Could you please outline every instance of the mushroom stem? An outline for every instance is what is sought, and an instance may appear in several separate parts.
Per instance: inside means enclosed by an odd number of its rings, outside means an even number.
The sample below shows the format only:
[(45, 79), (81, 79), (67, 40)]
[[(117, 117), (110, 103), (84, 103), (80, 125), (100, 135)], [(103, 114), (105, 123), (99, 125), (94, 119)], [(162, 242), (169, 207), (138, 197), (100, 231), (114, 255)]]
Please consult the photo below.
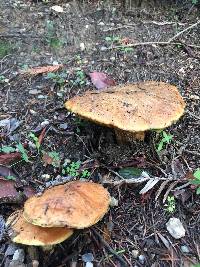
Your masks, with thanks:
[(135, 140), (139, 140), (144, 141), (145, 136), (145, 132), (144, 131), (134, 132), (129, 132), (115, 128), (114, 131), (115, 131), (116, 139), (118, 144), (123, 144), (133, 142)]

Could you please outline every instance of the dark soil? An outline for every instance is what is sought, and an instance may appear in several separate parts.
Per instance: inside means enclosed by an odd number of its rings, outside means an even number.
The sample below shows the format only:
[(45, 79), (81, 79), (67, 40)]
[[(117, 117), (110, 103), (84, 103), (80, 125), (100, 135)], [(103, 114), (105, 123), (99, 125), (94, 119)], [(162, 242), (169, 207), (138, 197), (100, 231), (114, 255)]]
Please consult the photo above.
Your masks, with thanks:
[[(21, 183), (32, 186), (39, 192), (47, 186), (44, 174), (49, 174), (51, 182), (61, 174), (61, 168), (50, 165), (46, 166), (34, 147), (29, 135), (32, 131), (39, 137), (45, 124), (46, 129), (41, 148), (45, 152), (54, 151), (60, 153), (61, 164), (66, 160), (81, 161), (83, 169), (87, 169), (91, 172), (90, 180), (105, 184), (111, 194), (119, 201), (118, 206), (112, 208), (102, 221), (93, 228), (78, 232), (67, 241), (57, 246), (50, 252), (43, 252), (40, 248), (36, 252), (40, 266), (85, 266), (80, 256), (89, 252), (93, 253), (95, 266), (192, 266), (200, 262), (200, 199), (191, 185), (179, 189), (200, 165), (200, 29), (199, 25), (185, 32), (173, 41), (179, 44), (158, 45), (138, 45), (128, 52), (124, 47), (116, 48), (124, 38), (128, 38), (127, 42), (132, 43), (166, 41), (198, 20), (200, 9), (190, 1), (178, 1), (144, 2), (140, 5), (131, 2), (126, 4), (114, 1), (71, 1), (50, 1), (46, 4), (40, 1), (30, 1), (0, 0), (0, 75), (9, 80), (0, 82), (0, 121), (6, 118), (15, 118), (22, 123), (15, 131), (6, 136), (2, 133), (0, 137), (1, 145), (13, 145), (20, 142), (26, 147), (31, 161), (15, 163), (12, 167)], [(63, 107), (64, 102), (71, 97), (88, 89), (96, 90), (89, 80), (88, 73), (93, 71), (101, 71), (108, 74), (119, 84), (150, 80), (165, 81), (177, 86), (187, 104), (185, 115), (177, 123), (166, 129), (167, 134), (173, 134), (173, 141), (158, 154), (155, 149), (159, 141), (159, 133), (148, 133), (145, 142), (136, 142), (125, 145), (118, 145), (112, 130), (80, 120)], [(139, 167), (154, 176), (175, 179), (168, 182), (156, 200), (161, 181), (145, 195), (139, 194), (145, 183), (114, 185), (119, 179), (115, 173), (121, 168), (128, 166)], [(28, 67), (51, 65), (57, 63), (65, 65), (55, 79), (48, 79), (47, 74), (32, 76), (21, 73)], [(168, 233), (165, 225), (171, 216), (180, 219), (186, 230), (186, 237), (176, 240)], [(173, 214), (168, 214), (162, 200), (166, 194), (175, 196), (176, 208)], [(10, 257), (4, 258), (4, 253), (11, 240), (5, 235), (1, 242), (0, 257), (2, 262), (1, 266), (9, 266)], [(4, 219), (19, 206), (15, 204), (3, 203), (0, 208)], [(29, 248), (22, 246), (25, 251), (25, 263), (31, 265)], [(63, 13), (54, 12), (50, 7), (57, 4), (65, 8)], [(183, 252), (181, 248), (184, 244), (189, 248), (189, 253)], [(77, 70), (82, 70), (85, 76), (80, 80)], [(59, 80), (62, 73), (66, 73), (65, 82)], [(113, 41), (106, 41), (106, 37), (111, 37)], [(140, 257), (134, 256), (137, 250)], [(81, 49), (83, 42), (85, 49)]]

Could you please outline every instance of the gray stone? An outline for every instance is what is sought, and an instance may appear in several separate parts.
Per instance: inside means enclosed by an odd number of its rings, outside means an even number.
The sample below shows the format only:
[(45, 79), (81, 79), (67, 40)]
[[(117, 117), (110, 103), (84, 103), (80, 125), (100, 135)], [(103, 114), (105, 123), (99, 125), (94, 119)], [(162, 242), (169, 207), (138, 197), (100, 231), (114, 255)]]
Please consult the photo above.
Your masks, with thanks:
[(190, 252), (189, 248), (185, 245), (182, 245), (181, 247), (181, 251), (184, 253), (189, 253)]
[(176, 239), (177, 239), (181, 238), (185, 236), (185, 230), (180, 220), (180, 219), (173, 217), (169, 219), (169, 220), (166, 224), (167, 229), (170, 234)]
[(92, 262), (94, 259), (94, 257), (92, 253), (87, 253), (83, 255), (82, 256), (82, 260), (85, 262)]

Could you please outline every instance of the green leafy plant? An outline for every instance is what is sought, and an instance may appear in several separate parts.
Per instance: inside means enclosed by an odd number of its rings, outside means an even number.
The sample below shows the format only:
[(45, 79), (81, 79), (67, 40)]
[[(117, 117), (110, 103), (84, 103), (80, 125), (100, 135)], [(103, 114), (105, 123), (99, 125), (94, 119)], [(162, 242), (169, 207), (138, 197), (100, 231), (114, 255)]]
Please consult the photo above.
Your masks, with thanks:
[(14, 176), (10, 175), (6, 176), (6, 179), (9, 180), (16, 180), (16, 178)]
[(2, 152), (8, 154), (16, 151), (16, 148), (15, 148), (11, 146), (3, 146), (0, 148), (0, 152)]
[(69, 164), (63, 166), (62, 173), (64, 175), (66, 174), (73, 177), (80, 177), (81, 179), (85, 179), (90, 177), (91, 173), (87, 170), (79, 171), (79, 170), (81, 166), (81, 162), (79, 161), (75, 161), (77, 162), (72, 162)]
[(24, 148), (22, 144), (20, 143), (19, 142), (16, 146), (16, 147), (21, 154), (22, 159), (26, 162), (30, 162), (29, 159), (27, 152)]
[(59, 73), (55, 73), (51, 72), (47, 74), (47, 78), (50, 79), (52, 79), (54, 83), (59, 84), (57, 85), (63, 86), (65, 83), (68, 76), (69, 75), (65, 72)]
[(123, 168), (118, 171), (119, 175), (126, 179), (136, 178), (140, 177), (143, 171), (141, 169), (133, 167), (125, 167), (127, 168)]
[(62, 45), (62, 43), (60, 39), (58, 39), (56, 35), (56, 31), (55, 26), (53, 21), (49, 20), (47, 20), (46, 25), (46, 38), (45, 38), (48, 45), (51, 47), (55, 49), (61, 47)]
[(193, 175), (195, 179), (191, 180), (191, 183), (197, 186), (197, 188), (196, 192), (199, 196), (200, 192), (200, 169), (197, 169), (194, 173)]
[(127, 52), (132, 52), (134, 49), (131, 47), (121, 46), (123, 47), (119, 48), (122, 52), (129, 53)]
[(80, 176), (82, 179), (85, 179), (90, 177), (91, 173), (87, 170), (83, 170)]
[(106, 38), (105, 36), (105, 41), (108, 42), (113, 42), (111, 43), (118, 42), (122, 39), (118, 36), (107, 36)]
[(62, 174), (66, 174), (73, 177), (77, 177), (79, 175), (78, 171), (81, 165), (81, 162), (79, 161), (75, 161), (77, 162), (73, 162), (66, 166), (65, 165), (62, 171)]
[(174, 213), (175, 209), (176, 209), (175, 200), (174, 196), (168, 196), (167, 199), (167, 204), (165, 204), (166, 208), (166, 211), (169, 213)]
[(77, 85), (81, 86), (86, 84), (86, 77), (84, 71), (81, 69), (77, 69), (76, 73), (75, 74), (75, 80), (73, 81), (72, 82), (73, 85)]
[(0, 75), (0, 83), (8, 83), (9, 82), (9, 78), (8, 80), (4, 75)]
[(164, 147), (172, 141), (173, 137), (173, 135), (169, 134), (168, 135), (165, 131), (161, 131), (160, 136), (161, 134), (161, 139), (159, 143), (158, 142), (157, 152), (159, 152), (164, 149)]
[(39, 139), (34, 133), (30, 133), (29, 135), (29, 139), (30, 138), (33, 140), (39, 154), (40, 150), (40, 145), (41, 147), (39, 140)]
[(26, 162), (30, 162), (29, 159), (28, 155), (26, 150), (22, 144), (22, 142), (21, 144), (20, 142), (16, 144), (15, 147), (11, 146), (3, 146), (0, 148), (0, 152), (6, 153), (7, 154), (12, 153), (17, 151), (20, 152), (22, 159), (23, 160)]
[(196, 5), (197, 3), (198, 5), (199, 0), (192, 0), (192, 4)]
[(118, 36), (108, 36), (105, 38), (105, 42), (106, 41), (112, 45), (115, 43), (118, 45), (118, 50), (123, 51), (121, 52), (127, 53), (132, 52), (134, 49), (131, 47), (126, 46), (126, 44), (122, 44), (121, 40), (123, 40)]
[(11, 53), (14, 48), (12, 44), (6, 41), (0, 41), (0, 59)]

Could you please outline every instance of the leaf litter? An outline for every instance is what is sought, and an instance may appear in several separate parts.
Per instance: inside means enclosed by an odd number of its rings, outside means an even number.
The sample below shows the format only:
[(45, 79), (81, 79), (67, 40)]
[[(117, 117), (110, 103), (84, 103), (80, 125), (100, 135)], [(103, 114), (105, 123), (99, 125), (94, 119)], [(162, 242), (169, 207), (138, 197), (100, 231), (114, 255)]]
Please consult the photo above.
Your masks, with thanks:
[[(11, 89), (8, 94), (2, 93), (2, 104), (5, 108), (4, 114), (10, 114), (10, 117), (23, 118), (23, 123), (13, 131), (20, 132), (19, 140), (24, 148), (28, 162), (24, 160), (13, 166), (23, 182), (18, 188), (25, 191), (26, 184), (33, 184), (37, 191), (43, 191), (47, 185), (52, 186), (75, 178), (64, 176), (60, 173), (61, 168), (54, 168), (51, 163), (43, 166), (41, 151), (57, 151), (66, 162), (90, 160), (82, 165), (84, 169), (90, 168), (92, 175), (86, 179), (104, 183), (103, 176), (107, 177), (107, 187), (119, 204), (111, 208), (108, 215), (98, 226), (99, 236), (86, 231), (82, 234), (78, 233), (74, 239), (55, 248), (52, 254), (44, 257), (44, 266), (63, 266), (71, 263), (72, 257), (78, 265), (82, 255), (92, 252), (95, 262), (107, 266), (123, 266), (123, 259), (128, 266), (143, 264), (137, 257), (133, 258), (132, 251), (137, 249), (142, 254), (144, 263), (150, 266), (167, 264), (166, 261), (179, 264), (183, 261), (179, 248), (182, 241), (176, 242), (168, 235), (163, 227), (168, 217), (162, 203), (163, 197), (172, 194), (178, 197), (182, 196), (186, 192), (190, 192), (190, 198), (185, 197), (184, 206), (181, 201), (177, 201), (177, 210), (175, 214), (182, 217), (188, 227), (184, 242), (190, 243), (193, 254), (188, 257), (194, 264), (199, 252), (197, 237), (193, 233), (199, 231), (198, 211), (199, 201), (195, 194), (195, 187), (186, 184), (191, 181), (188, 173), (189, 169), (193, 180), (193, 170), (199, 167), (198, 157), (189, 152), (198, 152), (198, 127), (194, 126), (199, 122), (188, 114), (183, 117), (182, 121), (169, 129), (173, 137), (157, 158), (153, 145), (158, 146), (155, 140), (151, 140), (153, 133), (148, 137), (144, 144), (132, 144), (124, 148), (116, 145), (112, 132), (100, 127), (95, 127), (90, 124), (81, 128), (76, 132), (77, 126), (73, 115), (62, 109), (64, 100), (60, 93), (66, 98), (82, 93), (85, 89), (91, 89), (91, 83), (85, 82), (84, 86), (80, 86), (72, 80), (63, 84), (53, 83), (39, 74), (46, 74), (46, 69), (36, 71), (27, 78), (24, 74), (10, 82)], [(87, 10), (84, 14), (77, 8), (71, 11), (72, 4), (68, 3), (64, 12), (57, 15), (51, 11), (51, 17), (56, 26), (56, 32), (62, 37), (67, 37), (67, 50), (58, 48), (52, 56), (53, 48), (47, 47), (52, 42), (45, 42), (46, 35), (40, 44), (37, 39), (22, 36), (22, 44), (19, 48), (20, 52), (24, 53), (23, 49), (34, 52), (27, 57), (19, 54), (11, 62), (9, 57), (2, 66), (14, 66), (13, 62), (29, 62), (36, 66), (49, 66), (54, 58), (67, 62), (66, 67), (75, 69), (79, 68), (86, 73), (98, 72), (104, 74), (96, 75), (94, 85), (98, 90), (102, 90), (108, 86), (122, 83), (135, 82), (141, 80), (166, 80), (178, 86), (187, 101), (191, 113), (198, 117), (198, 99), (190, 99), (190, 94), (198, 94), (199, 82), (195, 60), (181, 48), (168, 46), (164, 47), (156, 46), (140, 46), (128, 51), (123, 51), (123, 47), (114, 51), (101, 49), (105, 41), (105, 28), (109, 30), (113, 39), (119, 34), (120, 46), (137, 42), (137, 38), (144, 37), (150, 40), (167, 37), (172, 33), (176, 34), (176, 23), (183, 28), (193, 22), (191, 17), (187, 15), (188, 21), (178, 19), (175, 23), (165, 24), (169, 17), (162, 17), (163, 11), (157, 17), (151, 14), (153, 20), (149, 22), (149, 16), (135, 10), (137, 16), (120, 17), (120, 25), (112, 19), (117, 15), (106, 8), (103, 13), (95, 7), (91, 13)], [(46, 118), (50, 121), (51, 125), (45, 133), (41, 143), (40, 152), (35, 147), (24, 146), (31, 130), (36, 128)], [(48, 13), (47, 5), (39, 1), (31, 5), (34, 15), (32, 19), (38, 26), (38, 12)], [(103, 234), (104, 226), (108, 221), (113, 223), (109, 238), (104, 242)], [(34, 89), (39, 84), (41, 93), (46, 98), (38, 98), (28, 93), (30, 89)], [(57, 125), (60, 125), (59, 116), (60, 112), (64, 113), (63, 123), (67, 123), (67, 128), (61, 131)], [(7, 128), (1, 127), (1, 133), (5, 132), (2, 140), (6, 145), (9, 140)], [(135, 174), (122, 170), (128, 167), (137, 167), (141, 171)], [(85, 45), (85, 51), (76, 50), (73, 46), (74, 39), (78, 48), (83, 41)], [(95, 39), (91, 38), (90, 30), (93, 34), (93, 18), (100, 23), (95, 26)], [(189, 36), (192, 43), (198, 33), (191, 30)], [(9, 215), (6, 211), (7, 205), (2, 204), (2, 214)], [(46, 181), (43, 177), (44, 172), (50, 177), (50, 181)], [(62, 29), (67, 25), (73, 25), (70, 31)], [(169, 251), (166, 239), (174, 248)], [(35, 134), (38, 139), (43, 126)], [(183, 67), (187, 75), (183, 77), (183, 71), (178, 71)], [(37, 47), (27, 47), (27, 43), (33, 44)], [(193, 15), (195, 20), (195, 6), (192, 7)], [(114, 254), (123, 251), (119, 258)], [(157, 243), (156, 235), (163, 241)], [(15, 181), (7, 180), (13, 186)], [(142, 150), (143, 157), (138, 159)], [(17, 7), (12, 13), (18, 12)], [(109, 78), (106, 72), (111, 73)], [(133, 32), (130, 27), (135, 27)], [(143, 192), (140, 197), (138, 192)], [(38, 46), (40, 51), (36, 52)], [(161, 36), (164, 31), (165, 36)]]

